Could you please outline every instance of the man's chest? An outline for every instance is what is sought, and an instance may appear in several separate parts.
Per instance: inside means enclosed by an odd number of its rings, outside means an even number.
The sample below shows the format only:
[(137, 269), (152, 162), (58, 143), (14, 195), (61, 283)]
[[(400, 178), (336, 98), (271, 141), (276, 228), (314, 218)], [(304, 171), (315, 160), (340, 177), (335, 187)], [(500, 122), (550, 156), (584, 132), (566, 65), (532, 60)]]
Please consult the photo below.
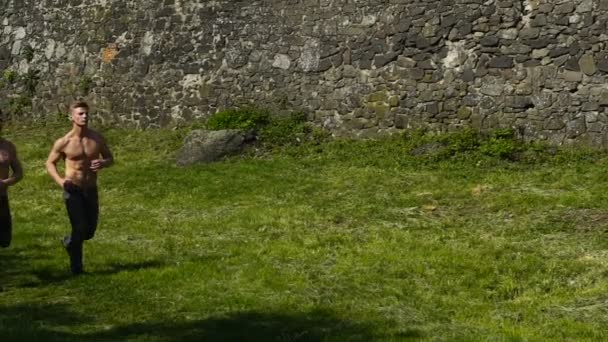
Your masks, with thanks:
[(96, 158), (99, 154), (99, 144), (95, 140), (83, 138), (84, 139), (71, 139), (65, 147), (63, 151), (67, 158), (72, 159), (92, 158)]
[(5, 148), (0, 147), (0, 166), (2, 166), (9, 165), (11, 161), (11, 155), (9, 151)]

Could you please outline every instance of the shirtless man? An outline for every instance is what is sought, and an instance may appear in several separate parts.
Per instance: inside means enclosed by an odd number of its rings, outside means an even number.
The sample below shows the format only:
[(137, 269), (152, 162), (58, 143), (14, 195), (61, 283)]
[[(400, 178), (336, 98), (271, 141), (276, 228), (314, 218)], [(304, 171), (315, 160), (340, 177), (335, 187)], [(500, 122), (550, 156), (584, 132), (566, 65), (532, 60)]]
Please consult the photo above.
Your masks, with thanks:
[[(88, 128), (89, 108), (85, 102), (77, 101), (70, 106), (70, 116), (72, 123), (72, 129), (64, 136), (55, 141), (46, 163), (47, 172), (64, 191), (64, 198), (72, 229), (70, 234), (61, 240), (70, 258), (71, 271), (75, 275), (83, 273), (82, 258), (84, 241), (92, 238), (96, 230), (99, 211), (97, 185), (97, 171), (113, 164), (113, 156), (102, 135)], [(57, 162), (61, 159), (65, 160), (65, 177), (60, 176), (57, 167)]]
[(9, 247), (12, 239), (12, 222), (7, 193), (8, 187), (15, 184), (21, 180), (23, 175), (21, 164), (17, 156), (17, 152), (15, 147), (10, 141), (0, 138), (0, 247), (4, 248)]

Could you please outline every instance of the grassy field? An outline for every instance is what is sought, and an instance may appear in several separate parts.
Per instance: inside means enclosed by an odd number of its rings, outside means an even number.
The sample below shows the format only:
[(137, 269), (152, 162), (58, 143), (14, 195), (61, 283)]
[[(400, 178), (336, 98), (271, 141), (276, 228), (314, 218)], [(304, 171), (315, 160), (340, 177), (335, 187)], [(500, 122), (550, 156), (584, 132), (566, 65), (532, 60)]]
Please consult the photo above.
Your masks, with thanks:
[(45, 173), (44, 162), (53, 139), (69, 128), (67, 124), (61, 128), (11, 128), (2, 134), (17, 144), (27, 177), (10, 191), (14, 228), (13, 246), (0, 252), (0, 337), (1, 341), (70, 340), (199, 341), (548, 341), (577, 340), (600, 341), (608, 339), (608, 157), (602, 154), (562, 153), (538, 163), (519, 163), (490, 159), (463, 158), (431, 162), (413, 158), (400, 139), (360, 142), (335, 142), (291, 149), (257, 158), (240, 157), (214, 164), (183, 168), (174, 166), (172, 157), (185, 132), (178, 130), (136, 131), (104, 130), (116, 156), (116, 165), (100, 174), (101, 221), (96, 237), (85, 244), (85, 276), (70, 277), (67, 257), (58, 240), (70, 230), (60, 190)]

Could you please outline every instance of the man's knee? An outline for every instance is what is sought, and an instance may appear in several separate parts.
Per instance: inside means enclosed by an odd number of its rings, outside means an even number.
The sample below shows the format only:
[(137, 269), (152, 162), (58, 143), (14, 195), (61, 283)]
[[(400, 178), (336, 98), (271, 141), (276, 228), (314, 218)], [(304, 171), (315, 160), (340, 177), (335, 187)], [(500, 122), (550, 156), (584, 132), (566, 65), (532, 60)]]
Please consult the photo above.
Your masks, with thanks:
[(96, 228), (94, 225), (93, 227), (89, 227), (86, 234), (85, 235), (84, 240), (89, 240), (93, 238), (95, 236)]

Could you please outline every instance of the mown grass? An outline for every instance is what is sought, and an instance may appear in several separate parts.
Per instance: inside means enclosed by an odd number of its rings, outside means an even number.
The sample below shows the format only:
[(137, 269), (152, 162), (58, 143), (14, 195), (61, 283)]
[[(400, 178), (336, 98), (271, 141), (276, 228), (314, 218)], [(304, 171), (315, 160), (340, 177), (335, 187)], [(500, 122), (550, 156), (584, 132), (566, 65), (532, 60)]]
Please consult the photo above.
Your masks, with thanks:
[(182, 168), (174, 166), (173, 155), (185, 134), (183, 130), (130, 131), (117, 129), (103, 131), (115, 152), (116, 165), (100, 174), (101, 221), (96, 238), (85, 244), (85, 267), (89, 274), (74, 278), (69, 275), (67, 258), (58, 241), (69, 228), (59, 188), (46, 175), (43, 164), (53, 139), (69, 127), (8, 128), (3, 135), (17, 144), (27, 177), (10, 191), (14, 223), (14, 245), (0, 252), (0, 335), (3, 341), (15, 340), (288, 341), (341, 341), (462, 340), (479, 341), (606, 340), (608, 336), (608, 208), (606, 154), (563, 152), (532, 162), (515, 162), (474, 154), (438, 159), (410, 156), (411, 144), (399, 138), (370, 141), (339, 141), (288, 148), (260, 157), (236, 157), (219, 163)]

